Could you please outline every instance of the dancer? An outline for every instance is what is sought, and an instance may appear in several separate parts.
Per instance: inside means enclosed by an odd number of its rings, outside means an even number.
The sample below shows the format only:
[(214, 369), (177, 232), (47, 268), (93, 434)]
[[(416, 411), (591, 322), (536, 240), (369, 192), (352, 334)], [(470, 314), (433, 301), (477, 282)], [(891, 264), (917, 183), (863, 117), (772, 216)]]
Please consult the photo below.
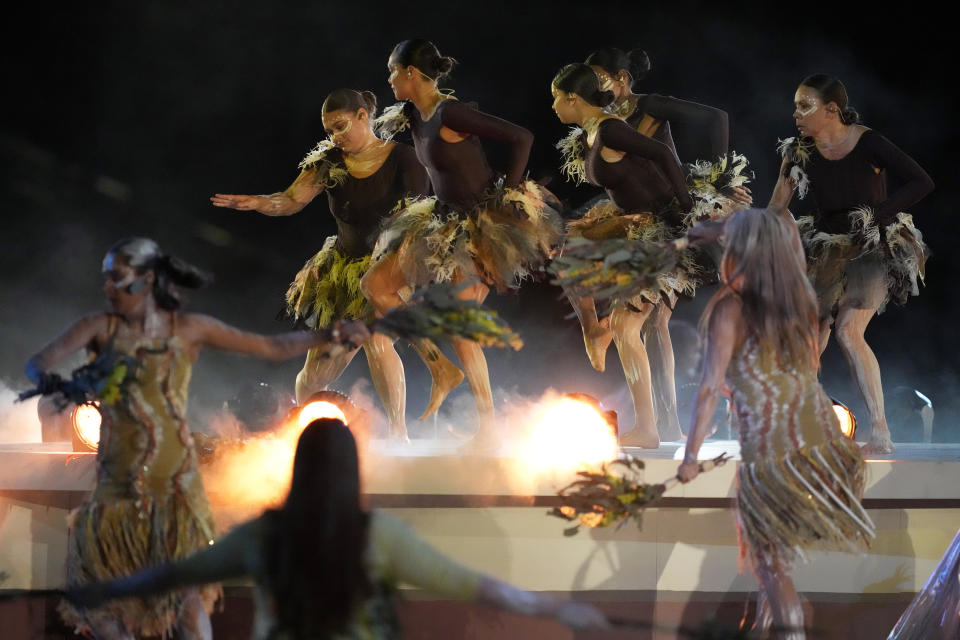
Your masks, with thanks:
[[(641, 133), (665, 144), (677, 153), (672, 134), (672, 123), (695, 128), (702, 143), (698, 145), (697, 160), (708, 159), (712, 162), (727, 156), (729, 136), (727, 112), (714, 107), (656, 94), (634, 94), (633, 87), (651, 70), (651, 62), (645, 51), (638, 49), (627, 52), (611, 46), (592, 52), (585, 61), (598, 73), (602, 89), (614, 91), (615, 101), (607, 110), (626, 121)], [(673, 304), (657, 304), (644, 324), (642, 334), (650, 361), (654, 407), (659, 432), (667, 439), (680, 439), (680, 428), (677, 407), (673, 348), (668, 324), (673, 313)], [(744, 185), (734, 187), (731, 198), (745, 208), (753, 203), (750, 189)], [(719, 246), (711, 245), (704, 248), (716, 264), (723, 249)]]
[[(278, 360), (296, 356), (312, 348), (327, 349), (331, 332), (295, 332), (271, 336), (243, 332), (204, 314), (181, 313), (176, 286), (197, 287), (208, 282), (210, 277), (185, 262), (163, 253), (153, 240), (133, 237), (114, 244), (102, 262), (110, 311), (86, 315), (28, 361), (25, 373), (42, 390), (56, 388), (59, 377), (48, 370), (81, 347), (93, 354), (112, 352), (137, 359), (133, 380), (101, 396), (102, 431), (97, 458), (97, 484), (88, 500), (71, 514), (66, 574), (69, 586), (120, 577), (146, 566), (176, 560), (210, 544), (215, 537), (214, 524), (200, 478), (193, 441), (186, 422), (186, 407), (192, 364), (201, 348), (210, 347)], [(214, 585), (139, 599), (132, 599), (95, 609), (82, 609), (63, 603), (60, 611), (67, 622), (99, 639), (128, 639), (138, 635), (166, 635), (175, 629), (181, 638), (211, 638), (208, 614), (220, 592)], [(338, 327), (338, 335), (356, 344), (368, 339), (370, 334), (361, 322)]]
[[(542, 265), (562, 231), (553, 196), (523, 176), (533, 138), (528, 130), (477, 110), (438, 90), (438, 82), (450, 72), (455, 61), (440, 54), (433, 44), (424, 40), (405, 40), (396, 46), (388, 59), (389, 82), (401, 104), (389, 108), (378, 122), (388, 135), (410, 128), (417, 155), (428, 171), (436, 196), (419, 200), (398, 213), (389, 222), (380, 238), (375, 263), (362, 280), (364, 293), (381, 314), (404, 302), (399, 293), (406, 285), (419, 286), (441, 281), (472, 282), (459, 293), (461, 297), (483, 302), (491, 286), (501, 291), (518, 286), (519, 280)], [(474, 444), (489, 445), (493, 406), (486, 360), (479, 345), (460, 339), (452, 341), (476, 400), (480, 424)], [(423, 356), (443, 361), (449, 376), (434, 376), (430, 400), (423, 418), (435, 412), (447, 395), (463, 378), (432, 343), (424, 341), (417, 347)], [(492, 141), (509, 146), (510, 160), (502, 185), (488, 163), (480, 140)]]
[[(617, 237), (662, 241), (678, 235), (685, 212), (691, 210), (694, 204), (676, 155), (664, 144), (637, 132), (629, 125), (603, 110), (613, 101), (613, 92), (601, 90), (597, 74), (586, 64), (570, 64), (560, 70), (552, 82), (553, 108), (561, 122), (579, 125), (559, 146), (565, 154), (564, 172), (577, 182), (587, 181), (605, 189), (609, 199), (597, 203), (581, 219), (570, 224), (568, 235), (594, 240)], [(604, 371), (606, 351), (612, 339), (617, 348), (636, 412), (635, 428), (621, 437), (621, 444), (655, 448), (660, 446), (651, 394), (650, 369), (641, 329), (656, 304), (672, 304), (679, 292), (693, 293), (696, 284), (689, 261), (686, 266), (662, 278), (657, 289), (647, 291), (627, 304), (618, 304), (610, 311), (608, 327), (599, 320), (593, 299), (570, 297), (582, 326), (587, 354), (595, 369)], [(679, 426), (674, 433), (663, 434), (672, 439), (680, 439)]]
[[(879, 364), (864, 335), (869, 322), (891, 300), (903, 305), (909, 295), (919, 295), (917, 279), (923, 279), (928, 250), (910, 215), (903, 212), (933, 190), (933, 181), (915, 161), (878, 133), (859, 124), (859, 115), (849, 105), (846, 87), (836, 78), (818, 73), (803, 80), (796, 93), (794, 118), (800, 135), (782, 142), (783, 165), (771, 205), (786, 209), (796, 188), (802, 198), (809, 188), (813, 193), (817, 210), (813, 217), (799, 219), (807, 252), (808, 275), (818, 296), (820, 326), (820, 353), (826, 348), (833, 323), (836, 337), (869, 412), (872, 431), (866, 450), (871, 453), (888, 453), (894, 450), (885, 416)], [(887, 177), (891, 175), (901, 186), (888, 192)]]
[[(865, 483), (865, 464), (856, 443), (842, 435), (830, 400), (817, 381), (817, 327), (816, 298), (804, 272), (803, 254), (795, 224), (787, 214), (750, 208), (735, 213), (725, 225), (725, 248), (721, 268), (723, 284), (706, 308), (702, 320), (706, 341), (706, 360), (683, 461), (677, 474), (686, 483), (698, 475), (697, 454), (708, 432), (719, 393), (725, 384), (732, 389), (735, 408), (739, 418), (742, 462), (738, 471), (737, 502), (741, 555), (752, 567), (762, 585), (757, 624), (765, 630), (771, 622), (780, 628), (803, 628), (803, 612), (788, 571), (812, 548), (860, 551), (874, 539), (874, 525), (859, 503)], [(803, 639), (802, 630), (779, 635), (790, 640)]]
[[(301, 173), (286, 191), (266, 196), (217, 194), (210, 199), (215, 206), (256, 211), (269, 216), (295, 215), (321, 193), (326, 192), (330, 211), (337, 225), (337, 234), (326, 239), (321, 250), (306, 262), (286, 293), (289, 314), (313, 329), (325, 328), (335, 318), (369, 319), (373, 311), (361, 292), (360, 279), (367, 270), (380, 224), (395, 208), (429, 191), (428, 178), (411, 147), (377, 138), (371, 127), (376, 111), (376, 97), (370, 92), (339, 89), (330, 93), (322, 105), (323, 126), (330, 138), (319, 143), (300, 164)], [(406, 441), (405, 407), (406, 395), (403, 365), (389, 338), (377, 332), (363, 346), (375, 387), (387, 412), (391, 436)], [(302, 402), (337, 379), (357, 353), (356, 348), (331, 357), (316, 350), (310, 351), (296, 381), (296, 398)], [(436, 371), (435, 360), (424, 359), (434, 377), (448, 375), (446, 370)]]
[(366, 512), (362, 509), (356, 444), (350, 431), (337, 419), (319, 419), (307, 426), (298, 441), (290, 490), (283, 506), (237, 527), (211, 547), (179, 562), (151, 568), (113, 582), (91, 585), (72, 591), (71, 598), (85, 606), (95, 606), (107, 599), (149, 595), (183, 587), (250, 575), (256, 582), (256, 610), (252, 638), (397, 638), (400, 632), (394, 605), (399, 584), (412, 584), (448, 598), (472, 601), (527, 615), (547, 616), (574, 628), (608, 627), (604, 615), (592, 606), (527, 592), (470, 570), (440, 554), (399, 521), (380, 511)]
[(671, 130), (671, 123), (682, 123), (706, 132), (705, 137), (707, 144), (698, 149), (697, 158), (717, 158), (726, 154), (728, 150), (728, 117), (725, 111), (710, 106), (656, 94), (634, 94), (633, 87), (651, 70), (651, 62), (645, 51), (638, 49), (628, 52), (611, 46), (593, 51), (585, 61), (597, 72), (603, 90), (613, 91), (615, 99), (608, 109), (611, 113), (625, 120), (641, 133), (667, 145), (676, 155), (676, 149)]

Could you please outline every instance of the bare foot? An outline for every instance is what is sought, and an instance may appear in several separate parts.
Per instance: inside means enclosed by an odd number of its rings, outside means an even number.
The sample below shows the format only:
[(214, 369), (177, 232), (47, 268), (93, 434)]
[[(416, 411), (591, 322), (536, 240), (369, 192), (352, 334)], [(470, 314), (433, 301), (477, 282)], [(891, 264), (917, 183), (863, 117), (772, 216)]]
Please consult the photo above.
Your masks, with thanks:
[(395, 428), (391, 427), (389, 431), (388, 437), (391, 442), (401, 444), (410, 444), (410, 440), (406, 428)]
[(599, 325), (596, 331), (589, 332), (584, 328), (583, 333), (585, 348), (590, 362), (594, 369), (600, 372), (605, 372), (605, 360), (607, 351), (613, 338), (613, 334), (609, 329)]
[[(676, 414), (664, 420), (663, 423), (658, 425), (658, 429), (661, 441), (670, 442), (674, 442), (682, 440), (684, 437), (679, 424)], [(716, 427), (713, 427), (715, 432)]]
[(649, 449), (655, 449), (659, 447), (660, 441), (658, 434), (653, 430), (636, 427), (625, 434), (621, 434), (619, 438), (619, 444), (622, 448), (626, 446), (633, 447), (639, 447)]
[(437, 411), (449, 393), (464, 380), (464, 373), (445, 357), (441, 354), (437, 360), (431, 364), (430, 369), (432, 377), (430, 400), (426, 409), (418, 420), (423, 420)]
[(872, 435), (869, 441), (861, 447), (861, 452), (866, 455), (889, 454), (894, 451), (894, 446), (890, 438), (889, 431)]

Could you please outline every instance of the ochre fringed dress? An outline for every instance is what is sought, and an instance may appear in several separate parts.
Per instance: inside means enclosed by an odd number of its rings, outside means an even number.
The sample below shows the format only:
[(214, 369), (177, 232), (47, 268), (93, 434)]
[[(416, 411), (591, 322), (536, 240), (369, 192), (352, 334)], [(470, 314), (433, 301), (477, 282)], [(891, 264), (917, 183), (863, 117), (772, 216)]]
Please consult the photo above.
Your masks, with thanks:
[(787, 569), (806, 560), (805, 550), (812, 549), (859, 552), (867, 548), (875, 535), (873, 523), (860, 504), (865, 482), (865, 464), (856, 442), (842, 435), (830, 400), (820, 385), (814, 368), (784, 367), (759, 347), (751, 336), (735, 354), (726, 374), (740, 422), (741, 463), (738, 473), (738, 528), (741, 558), (753, 563), (759, 560)]
[[(67, 566), (67, 585), (75, 585), (117, 578), (151, 566), (179, 559), (212, 543), (215, 537), (215, 527), (197, 466), (197, 457), (185, 417), (193, 359), (176, 333), (176, 319), (174, 315), (173, 335), (165, 339), (113, 339), (114, 350), (140, 360), (136, 381), (128, 385), (113, 405), (100, 404), (103, 420), (97, 460), (97, 484), (88, 500), (70, 515)], [(79, 633), (88, 630), (91, 622), (123, 621), (138, 637), (170, 634), (183, 604), (182, 591), (155, 597), (115, 600), (95, 610), (80, 610), (63, 601), (59, 609), (67, 623), (75, 625)], [(201, 598), (209, 613), (221, 593), (219, 585), (209, 585), (201, 589)], [(115, 332), (116, 317), (111, 317), (111, 335)]]

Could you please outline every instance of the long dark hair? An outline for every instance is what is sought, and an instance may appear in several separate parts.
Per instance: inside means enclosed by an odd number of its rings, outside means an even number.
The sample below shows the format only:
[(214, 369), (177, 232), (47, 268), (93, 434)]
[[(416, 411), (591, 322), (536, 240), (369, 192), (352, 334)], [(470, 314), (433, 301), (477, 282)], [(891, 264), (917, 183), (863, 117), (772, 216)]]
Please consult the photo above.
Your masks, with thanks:
[(860, 123), (860, 117), (856, 110), (849, 105), (849, 97), (845, 86), (840, 80), (833, 76), (825, 74), (814, 74), (807, 77), (802, 81), (800, 85), (816, 90), (824, 104), (833, 102), (837, 105), (842, 123), (846, 125), (856, 124)]
[(575, 93), (592, 106), (605, 107), (613, 103), (616, 95), (610, 90), (601, 90), (598, 75), (589, 65), (581, 63), (572, 63), (561, 68), (552, 81), (552, 85), (558, 89), (567, 93)]
[(453, 58), (441, 55), (436, 46), (430, 41), (423, 39), (409, 39), (398, 43), (394, 48), (390, 56), (391, 60), (403, 66), (413, 66), (433, 81), (441, 79), (449, 74), (456, 62)]
[(273, 598), (277, 622), (273, 634), (287, 633), (296, 638), (325, 638), (345, 630), (355, 609), (373, 590), (364, 563), (368, 534), (368, 515), (360, 507), (360, 478), (356, 443), (350, 431), (339, 419), (321, 418), (310, 423), (300, 436), (295, 456), (290, 490), (283, 507), (265, 513), (267, 525), (264, 549), (265, 585)]
[(153, 296), (158, 306), (164, 310), (175, 311), (183, 305), (177, 288), (182, 287), (197, 289), (210, 284), (214, 277), (209, 273), (194, 266), (179, 258), (164, 253), (153, 239), (142, 237), (128, 237), (117, 242), (108, 250), (107, 255), (121, 257), (140, 274), (153, 271), (154, 275)]
[(646, 52), (638, 48), (628, 52), (614, 47), (606, 47), (595, 51), (587, 57), (586, 64), (592, 66), (599, 66), (612, 76), (616, 76), (621, 70), (627, 71), (631, 78), (631, 87), (638, 81), (645, 77), (651, 68), (651, 62)]

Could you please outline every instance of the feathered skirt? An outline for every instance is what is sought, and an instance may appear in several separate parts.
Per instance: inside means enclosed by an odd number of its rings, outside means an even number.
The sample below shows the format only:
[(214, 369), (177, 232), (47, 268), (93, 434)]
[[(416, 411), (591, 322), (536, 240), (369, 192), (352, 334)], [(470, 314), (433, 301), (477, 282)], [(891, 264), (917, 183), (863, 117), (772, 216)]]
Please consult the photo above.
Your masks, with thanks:
[[(610, 200), (604, 198), (590, 208), (582, 218), (568, 223), (567, 238), (581, 238), (596, 241), (618, 238), (647, 243), (664, 243), (682, 235), (681, 231), (671, 227), (658, 216), (651, 213), (626, 213)], [(701, 270), (690, 252), (686, 252), (677, 267), (659, 276), (655, 285), (640, 292), (629, 302), (637, 306), (647, 302), (656, 304), (664, 299), (671, 303), (681, 294), (693, 295), (698, 285)]]
[[(198, 474), (188, 490), (175, 490), (164, 496), (154, 495), (141, 499), (104, 495), (98, 487), (88, 501), (70, 514), (66, 572), (68, 585), (79, 585), (122, 577), (143, 569), (179, 560), (214, 543), (215, 528)], [(113, 600), (93, 610), (79, 609), (65, 601), (58, 606), (63, 619), (80, 633), (120, 621), (137, 636), (169, 636), (184, 607), (183, 591), (172, 591), (157, 596)], [(209, 614), (223, 592), (218, 584), (199, 588), (202, 603)]]
[(336, 249), (337, 236), (331, 236), (326, 239), (321, 250), (306, 262), (289, 287), (285, 297), (287, 314), (312, 329), (328, 327), (335, 319), (368, 320), (373, 317), (373, 308), (362, 294), (360, 282), (370, 265), (372, 259), (369, 255), (358, 258), (350, 258)]
[(850, 234), (830, 234), (817, 231), (812, 216), (797, 219), (807, 257), (808, 276), (817, 294), (821, 320), (833, 317), (840, 305), (861, 309), (875, 309), (880, 314), (891, 300), (901, 305), (906, 303), (908, 297), (919, 295), (919, 284), (925, 280), (925, 263), (930, 254), (921, 233), (913, 224), (912, 215), (905, 213), (898, 213), (894, 222), (881, 230), (877, 225), (871, 209), (861, 208), (850, 212), (851, 230)]
[(467, 276), (475, 275), (499, 291), (517, 287), (520, 281), (543, 265), (562, 236), (562, 224), (559, 212), (559, 204), (551, 193), (532, 181), (527, 181), (516, 188), (499, 188), (487, 195), (471, 211), (459, 211), (439, 202), (436, 197), (421, 198), (398, 212), (386, 222), (374, 252), (375, 262), (390, 254), (396, 256), (398, 266), (409, 285), (416, 287), (452, 280), (457, 273)]

